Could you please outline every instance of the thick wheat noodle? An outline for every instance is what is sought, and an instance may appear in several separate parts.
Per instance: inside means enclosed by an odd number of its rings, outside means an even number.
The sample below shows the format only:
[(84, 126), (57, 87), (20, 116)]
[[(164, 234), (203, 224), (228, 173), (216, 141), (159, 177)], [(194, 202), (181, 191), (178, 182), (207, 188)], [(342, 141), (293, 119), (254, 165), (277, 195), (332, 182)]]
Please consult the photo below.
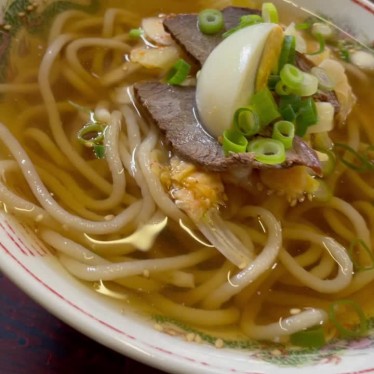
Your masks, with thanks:
[(49, 119), (49, 124), (54, 140), (61, 150), (69, 160), (82, 175), (94, 185), (102, 191), (106, 193), (110, 194), (112, 188), (111, 184), (92, 169), (87, 163), (76, 151), (67, 138), (63, 130), (59, 112), (56, 103), (49, 81), (49, 75), (53, 64), (64, 46), (70, 41), (74, 39), (74, 35), (60, 35), (48, 48), (42, 60), (39, 71), (39, 80), (40, 88)]
[(351, 230), (351, 227), (346, 225), (345, 218), (340, 215), (337, 211), (329, 209), (323, 209), (322, 214), (322, 216), (325, 218), (326, 222), (334, 232), (338, 235), (344, 240), (351, 242), (356, 237), (355, 232)]
[(71, 19), (76, 18), (83, 18), (88, 19), (86, 18), (90, 17), (86, 12), (75, 10), (70, 10), (63, 12), (56, 17), (53, 23), (49, 32), (48, 44), (51, 44), (59, 35), (63, 33), (63, 29), (67, 21), (71, 21)]
[(278, 253), (281, 247), (282, 237), (280, 224), (270, 212), (260, 207), (246, 207), (245, 210), (246, 215), (254, 217), (260, 216), (263, 221), (264, 221), (268, 235), (267, 243), (261, 252), (251, 264), (230, 278), (229, 281), (220, 286), (205, 299), (204, 306), (208, 308), (217, 308), (258, 278), (263, 273), (272, 267), (278, 255)]
[[(115, 30), (115, 22), (119, 15), (126, 19), (126, 22), (131, 22), (135, 28), (139, 22), (139, 21), (135, 15), (130, 12), (123, 11), (119, 9), (111, 8), (106, 11), (103, 18), (101, 36), (104, 38), (109, 38), (124, 42), (130, 40), (127, 32), (126, 37), (121, 39), (116, 37), (114, 30)], [(92, 62), (91, 66), (91, 70), (97, 74), (101, 76), (104, 70), (104, 57), (108, 50), (100, 49), (95, 55)], [(102, 77), (102, 82), (107, 80), (108, 78)]]
[(17, 162), (25, 178), (35, 197), (41, 205), (49, 214), (63, 225), (77, 230), (81, 230), (88, 233), (102, 234), (116, 232), (134, 219), (139, 212), (142, 204), (142, 200), (135, 202), (112, 219), (107, 221), (98, 222), (86, 220), (71, 214), (62, 208), (54, 199), (45, 187), (37, 173), (34, 166), (26, 153), (22, 148), (18, 142), (4, 125), (0, 123), (0, 139), (8, 148)]
[[(355, 201), (353, 204), (354, 208), (355, 208), (359, 211), (363, 212), (368, 218), (369, 220), (369, 227), (374, 227), (374, 205), (367, 201)], [(370, 232), (372, 239), (374, 236), (374, 230), (371, 230)]]
[(204, 299), (219, 286), (225, 281), (226, 281), (229, 273), (234, 270), (234, 266), (231, 262), (227, 261), (220, 268), (215, 271), (215, 273), (204, 282), (198, 286), (188, 291), (183, 292), (173, 297), (173, 299), (176, 299), (184, 304), (188, 306), (194, 305)]
[(84, 38), (75, 40), (68, 44), (65, 52), (67, 61), (70, 65), (79, 75), (86, 83), (90, 84), (99, 88), (100, 86), (97, 80), (85, 70), (80, 61), (78, 55), (78, 51), (83, 48), (92, 47), (96, 48), (99, 47), (113, 49), (118, 49), (124, 53), (128, 52), (132, 49), (128, 44), (112, 39), (101, 38), (97, 37), (98, 38)]
[(205, 248), (197, 251), (196, 252), (158, 259), (151, 259), (127, 261), (120, 263), (115, 263), (96, 265), (87, 265), (62, 255), (60, 258), (64, 266), (73, 274), (80, 279), (89, 281), (102, 280), (114, 280), (118, 278), (122, 278), (135, 275), (142, 274), (146, 271), (153, 272), (160, 272), (186, 268), (190, 267), (205, 261), (217, 254), (215, 251), (209, 248)]
[(252, 305), (252, 309), (249, 313), (249, 308), (247, 307), (243, 317), (247, 322), (246, 324), (242, 323), (242, 328), (249, 337), (259, 340), (275, 340), (282, 336), (287, 336), (299, 331), (301, 331), (320, 324), (327, 321), (328, 317), (326, 312), (322, 309), (313, 308), (309, 308), (295, 315), (285, 317), (278, 321), (264, 325), (256, 324), (253, 320), (253, 313), (257, 308)]
[[(52, 218), (44, 209), (29, 201), (19, 196), (8, 189), (4, 183), (0, 179), (0, 198), (1, 202), (5, 205), (7, 211), (14, 213), (32, 221), (47, 224), (52, 224), (54, 220), (50, 218)], [(3, 175), (10, 171), (18, 171), (19, 169), (17, 162), (13, 160), (2, 160), (0, 163), (1, 170)]]
[(24, 132), (24, 136), (29, 138), (30, 141), (31, 139), (38, 144), (38, 150), (42, 150), (48, 155), (48, 159), (52, 161), (56, 165), (63, 168), (68, 167), (69, 165), (63, 153), (59, 149), (56, 145), (46, 133), (41, 130), (37, 128), (27, 128)]
[(123, 106), (121, 110), (124, 117), (127, 129), (127, 136), (129, 148), (131, 155), (131, 171), (141, 191), (143, 199), (143, 206), (138, 218), (138, 223), (142, 224), (149, 220), (150, 217), (156, 209), (156, 204), (150, 192), (149, 187), (141, 171), (139, 157), (138, 153), (142, 151), (141, 144), (142, 140), (137, 121), (133, 110), (126, 106)]
[[(314, 234), (304, 233), (303, 239), (306, 239), (311, 241), (318, 242), (326, 248), (337, 263), (338, 265), (338, 272), (335, 278), (331, 279), (321, 279), (317, 276), (301, 267), (288, 252), (282, 249), (279, 254), (279, 258), (285, 268), (304, 285), (321, 293), (334, 293), (342, 290), (351, 282), (353, 269), (353, 265), (348, 254), (346, 252), (344, 248), (331, 238), (325, 237), (326, 236), (321, 237)], [(300, 238), (300, 234), (295, 229), (295, 234), (294, 238)]]
[(350, 184), (354, 186), (351, 187), (354, 188), (357, 192), (360, 191), (360, 193), (366, 196), (370, 199), (374, 199), (374, 190), (373, 186), (368, 183), (364, 179), (364, 178), (353, 171), (349, 169), (348, 169), (346, 173), (348, 174)]
[(152, 162), (158, 162), (152, 159), (151, 153), (155, 146), (158, 140), (158, 135), (153, 127), (149, 132), (149, 133), (143, 141), (138, 150), (138, 157), (139, 165), (154, 201), (161, 210), (169, 217), (170, 217), (177, 222), (181, 220), (185, 222), (190, 222), (186, 215), (179, 210), (164, 189), (158, 177), (152, 170)]
[(66, 80), (68, 82), (82, 95), (88, 99), (95, 100), (97, 96), (97, 87), (95, 87), (91, 85), (81, 78), (81, 77), (70, 65), (66, 65), (62, 67), (61, 72), (64, 77)]
[(114, 8), (111, 8), (106, 11), (103, 18), (102, 37), (109, 38), (113, 36), (114, 32), (115, 19), (119, 16), (124, 20), (131, 26), (135, 26), (139, 24), (139, 18), (135, 14), (128, 11), (123, 10)]
[(53, 195), (56, 200), (64, 202), (64, 208), (83, 218), (88, 219), (94, 221), (98, 221), (103, 220), (106, 218), (103, 216), (95, 213), (89, 210), (83, 205), (79, 195), (74, 195), (71, 190), (66, 187), (54, 174), (44, 170), (41, 166), (37, 167), (37, 171), (41, 179), (49, 191), (53, 191)]

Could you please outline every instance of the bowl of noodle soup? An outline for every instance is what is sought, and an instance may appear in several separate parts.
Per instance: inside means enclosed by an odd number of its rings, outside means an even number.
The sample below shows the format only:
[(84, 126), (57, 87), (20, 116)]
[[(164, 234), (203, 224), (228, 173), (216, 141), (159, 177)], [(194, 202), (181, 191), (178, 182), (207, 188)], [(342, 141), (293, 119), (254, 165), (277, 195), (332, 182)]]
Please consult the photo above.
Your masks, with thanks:
[[(364, 373), (374, 371), (374, 303), (371, 295), (374, 278), (374, 132), (372, 128), (374, 69), (374, 7), (370, 1), (274, 1), (281, 26), (268, 26), (274, 19), (267, 20), (260, 1), (198, 0), (194, 2), (172, 1), (30, 1), (17, 0), (3, 4), (0, 40), (0, 170), (0, 266), (3, 272), (46, 309), (83, 333), (118, 352), (168, 372), (229, 373), (260, 373), (283, 372)], [(205, 68), (219, 49), (232, 54), (235, 36), (257, 27), (291, 36), (296, 59), (293, 68), (306, 79), (317, 79), (311, 69), (330, 73), (331, 88), (318, 81), (318, 91), (299, 95), (271, 89), (284, 120), (298, 105), (292, 126), (301, 126), (304, 104), (317, 109), (318, 119), (303, 134), (299, 127), (284, 161), (271, 164), (250, 157), (252, 150), (242, 157), (220, 149), (223, 136), (212, 137), (204, 127), (197, 135), (184, 125), (192, 119), (205, 118), (202, 103), (215, 93), (222, 96), (234, 78), (219, 63), (217, 80), (204, 78), (216, 70)], [(199, 12), (208, 8), (220, 9), (224, 15), (252, 11), (267, 22), (244, 27), (226, 38), (221, 35), (190, 37)], [(262, 44), (258, 66), (282, 83), (282, 74), (274, 74), (274, 58)], [(189, 68), (181, 82), (171, 83), (180, 60)], [(270, 140), (266, 128), (254, 136)], [(281, 107), (285, 96), (297, 99)], [(279, 54), (285, 50), (279, 43)]]

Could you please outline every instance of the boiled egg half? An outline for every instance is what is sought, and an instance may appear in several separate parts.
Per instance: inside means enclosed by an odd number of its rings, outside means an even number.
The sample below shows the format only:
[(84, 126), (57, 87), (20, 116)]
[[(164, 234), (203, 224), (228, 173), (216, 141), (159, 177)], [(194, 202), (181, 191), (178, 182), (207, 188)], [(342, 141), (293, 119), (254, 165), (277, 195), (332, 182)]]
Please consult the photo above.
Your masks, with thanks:
[(272, 23), (259, 23), (237, 31), (222, 41), (211, 53), (204, 64), (198, 76), (196, 94), (196, 102), (199, 115), (206, 131), (216, 138), (222, 135), (224, 131), (231, 127), (234, 114), (237, 109), (249, 104), (251, 96), (259, 89), (266, 86), (268, 78), (272, 70), (276, 67), (283, 41), (283, 31), (279, 25)]

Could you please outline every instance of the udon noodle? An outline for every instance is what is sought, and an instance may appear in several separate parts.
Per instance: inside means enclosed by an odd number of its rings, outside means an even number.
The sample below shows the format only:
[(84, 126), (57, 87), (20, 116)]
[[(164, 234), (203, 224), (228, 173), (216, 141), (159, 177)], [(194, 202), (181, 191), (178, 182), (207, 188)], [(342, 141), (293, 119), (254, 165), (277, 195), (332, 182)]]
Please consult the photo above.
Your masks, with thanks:
[[(5, 211), (32, 226), (39, 237), (55, 254), (68, 271), (82, 281), (97, 282), (129, 294), (134, 293), (153, 306), (156, 312), (194, 326), (218, 329), (234, 328), (250, 338), (287, 343), (293, 334), (321, 324), (327, 341), (339, 335), (339, 330), (330, 320), (328, 313), (333, 302), (348, 300), (359, 304), (368, 319), (373, 314), (373, 304), (370, 291), (374, 278), (372, 246), (374, 238), (373, 177), (372, 168), (361, 173), (338, 159), (333, 172), (322, 180), (330, 194), (323, 200), (306, 195), (301, 202), (287, 200), (283, 193), (262, 186), (248, 192), (237, 185), (223, 182), (225, 199), (210, 221), (197, 223), (168, 191), (163, 177), (175, 155), (156, 126), (142, 114), (133, 94), (132, 85), (139, 81), (162, 78), (171, 67), (168, 57), (156, 67), (146, 67), (140, 62), (134, 62), (134, 51), (140, 44), (129, 33), (140, 26), (143, 18), (158, 14), (151, 2), (109, 2), (93, 15), (79, 9), (65, 10), (56, 16), (45, 34), (30, 34), (20, 29), (9, 51), (6, 79), (1, 85), (0, 120), (1, 162), (0, 198)], [(362, 153), (374, 144), (373, 117), (373, 77), (346, 63), (346, 70), (358, 102), (344, 126), (334, 129), (330, 136), (335, 141)], [(94, 117), (97, 123), (106, 125), (103, 135), (105, 158), (96, 158), (91, 150), (78, 143), (76, 133)], [(229, 5), (228, 1), (202, 2), (163, 1), (162, 13), (197, 11), (208, 6), (220, 8)], [(347, 305), (336, 309), (337, 316), (346, 329), (360, 322), (354, 309)], [(197, 182), (204, 186), (206, 173), (195, 166)], [(340, 149), (347, 159), (354, 163), (352, 153)], [(224, 251), (235, 252), (232, 260)], [(177, 46), (172, 53), (183, 54)], [(222, 253), (215, 248), (216, 244), (224, 248)]]

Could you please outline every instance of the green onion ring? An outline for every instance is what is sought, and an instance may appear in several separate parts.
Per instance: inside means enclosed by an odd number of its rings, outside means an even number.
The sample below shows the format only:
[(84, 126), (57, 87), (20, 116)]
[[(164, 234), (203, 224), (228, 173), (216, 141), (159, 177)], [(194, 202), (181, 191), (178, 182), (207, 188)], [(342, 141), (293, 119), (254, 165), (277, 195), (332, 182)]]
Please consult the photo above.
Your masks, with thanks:
[(103, 124), (99, 123), (89, 123), (80, 129), (77, 135), (78, 141), (82, 144), (88, 147), (92, 147), (95, 145), (99, 144), (103, 141), (104, 137), (104, 131), (105, 127)]
[(254, 153), (255, 160), (264, 164), (274, 165), (281, 164), (285, 161), (286, 157), (285, 148), (282, 142), (278, 140), (273, 139), (269, 138), (260, 138), (252, 141), (248, 143), (247, 151)]
[(273, 127), (273, 131), (272, 136), (273, 139), (278, 140), (282, 142), (286, 150), (290, 149), (292, 148), (295, 132), (295, 127), (293, 123), (289, 121), (282, 120), (275, 123)]
[(275, 91), (278, 95), (283, 96), (288, 96), (293, 93), (289, 86), (286, 85), (283, 80), (281, 80), (276, 84), (275, 89)]
[(179, 59), (173, 66), (169, 72), (167, 76), (167, 83), (173, 85), (180, 85), (187, 77), (190, 71), (191, 67), (191, 65), (187, 63), (184, 59)]
[(242, 107), (236, 110), (234, 117), (233, 126), (235, 130), (241, 133), (246, 137), (252, 136), (256, 134), (260, 131), (260, 121), (258, 115), (252, 106), (248, 106), (246, 107)]
[[(368, 330), (368, 321), (360, 305), (354, 301), (349, 299), (341, 299), (343, 300), (338, 300), (334, 302), (330, 305), (328, 315), (329, 313), (329, 318), (342, 337), (358, 337), (364, 335)], [(342, 305), (347, 305), (351, 307), (356, 313), (359, 318), (360, 322), (359, 323), (358, 330), (351, 330), (345, 327), (337, 320), (336, 313), (336, 309)]]
[(273, 3), (269, 2), (262, 4), (262, 18), (263, 18), (265, 22), (276, 23), (278, 23), (279, 22), (279, 18), (277, 9)]
[(233, 129), (228, 129), (230, 130), (225, 130), (223, 134), (223, 142), (222, 140), (223, 149), (226, 155), (227, 155), (231, 152), (236, 153), (243, 153), (246, 151), (248, 143), (247, 139), (239, 132)]
[(302, 71), (295, 66), (287, 63), (283, 67), (280, 72), (280, 76), (285, 85), (292, 89), (296, 89), (300, 87), (304, 79), (304, 76)]
[(198, 14), (198, 25), (201, 32), (205, 34), (210, 35), (216, 34), (221, 31), (224, 27), (224, 20), (222, 12), (216, 9), (205, 9)]

